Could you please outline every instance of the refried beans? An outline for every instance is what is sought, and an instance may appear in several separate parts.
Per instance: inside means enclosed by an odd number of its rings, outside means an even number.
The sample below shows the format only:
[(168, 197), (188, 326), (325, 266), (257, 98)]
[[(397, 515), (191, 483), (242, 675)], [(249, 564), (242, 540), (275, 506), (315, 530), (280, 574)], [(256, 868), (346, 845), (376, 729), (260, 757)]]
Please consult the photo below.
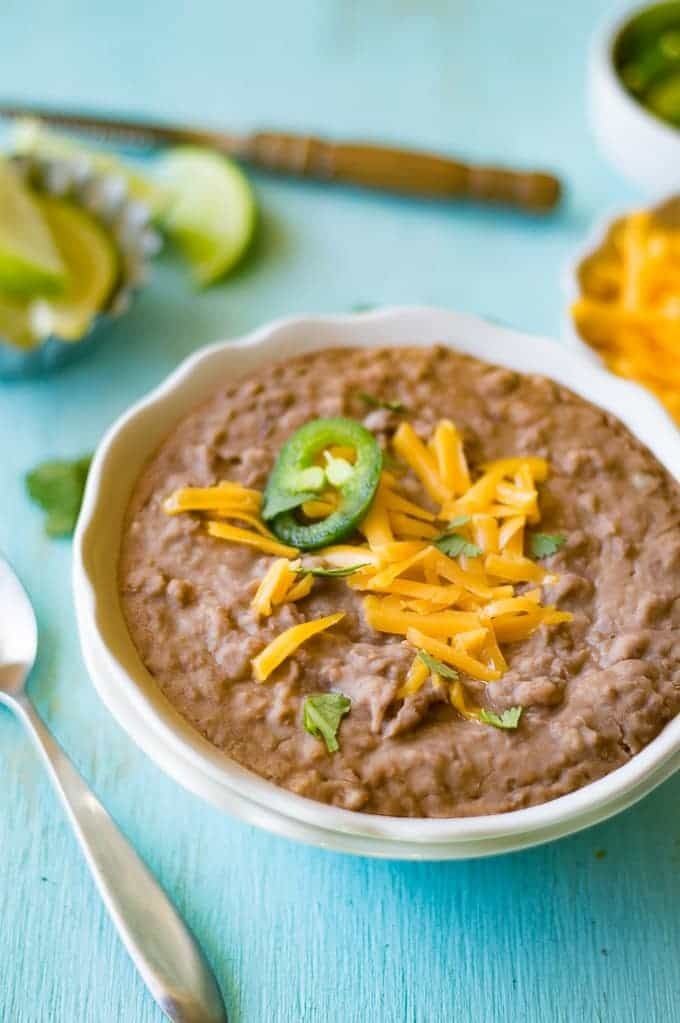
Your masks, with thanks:
[[(173, 430), (144, 469), (130, 501), (120, 557), (120, 594), (129, 630), (142, 661), (172, 705), (211, 743), (248, 769), (295, 793), (351, 810), (410, 817), (470, 816), (503, 812), (546, 802), (602, 777), (635, 756), (680, 710), (680, 487), (618, 420), (541, 375), (522, 375), (440, 347), (325, 350), (266, 367), (239, 382), (225, 382)], [(550, 477), (540, 485), (541, 529), (566, 535), (564, 546), (544, 562), (559, 580), (544, 587), (545, 601), (573, 613), (573, 621), (537, 631), (527, 639), (503, 648), (510, 670), (489, 685), (463, 678), (471, 700), (498, 713), (515, 705), (524, 708), (519, 728), (507, 731), (465, 720), (430, 682), (412, 697), (395, 699), (414, 655), (401, 637), (373, 631), (363, 619), (361, 597), (340, 579), (317, 579), (310, 595), (258, 621), (249, 604), (272, 558), (258, 551), (208, 536), (195, 516), (165, 516), (161, 503), (177, 487), (212, 485), (225, 478), (262, 491), (281, 445), (301, 425), (318, 417), (341, 416), (360, 421), (385, 445), (403, 417), (388, 408), (367, 408), (364, 393), (403, 403), (416, 433), (426, 438), (442, 416), (456, 421), (473, 473), (489, 460), (519, 454), (541, 455), (550, 461)], [(261, 685), (253, 679), (251, 661), (283, 628), (344, 610), (341, 623), (306, 642)], [(339, 730), (340, 750), (333, 754), (300, 724), (304, 697), (333, 689), (348, 695), (353, 703)], [(404, 493), (426, 504), (416, 477), (404, 477)]]

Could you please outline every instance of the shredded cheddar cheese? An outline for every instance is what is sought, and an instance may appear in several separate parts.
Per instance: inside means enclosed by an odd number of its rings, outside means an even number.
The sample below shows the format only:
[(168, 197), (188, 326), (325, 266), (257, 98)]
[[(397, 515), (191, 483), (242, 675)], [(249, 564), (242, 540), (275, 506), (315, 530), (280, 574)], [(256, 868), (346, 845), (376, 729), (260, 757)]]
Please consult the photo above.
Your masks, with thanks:
[[(453, 585), (442, 585), (414, 580), (394, 579), (388, 587), (390, 593), (412, 598), (427, 604), (446, 606), (455, 603), (461, 597), (461, 588)], [(374, 589), (378, 588), (372, 580), (369, 585)], [(369, 580), (365, 580), (364, 586), (368, 584)]]
[(541, 582), (547, 573), (540, 565), (523, 556), (510, 557), (508, 554), (500, 555), (489, 554), (485, 560), (485, 568), (488, 575), (499, 579), (513, 582), (534, 581)]
[(470, 655), (459, 644), (450, 644), (442, 640), (434, 637), (413, 627), (408, 629), (406, 636), (408, 641), (415, 647), (426, 651), (445, 664), (450, 665), (473, 678), (485, 681), (492, 681), (501, 677), (500, 671), (483, 663)]
[(428, 667), (420, 657), (416, 656), (413, 660), (405, 680), (398, 690), (396, 695), (398, 699), (403, 699), (419, 691), (425, 683), (430, 673)]
[[(404, 478), (384, 470), (371, 506), (358, 527), (359, 536), (315, 552), (317, 573), (363, 594), (362, 607), (366, 624), (374, 630), (400, 637), (417, 652), (395, 696), (405, 700), (419, 692), (430, 678), (433, 686), (447, 687), (452, 706), (466, 719), (479, 719), (481, 710), (467, 703), (464, 681), (456, 679), (456, 673), (485, 683), (500, 679), (508, 667), (502, 645), (524, 640), (538, 629), (571, 621), (570, 614), (542, 604), (542, 587), (556, 579), (528, 555), (538, 534), (527, 534), (527, 526), (540, 521), (539, 484), (546, 480), (549, 470), (546, 459), (531, 455), (502, 458), (483, 465), (477, 479), (472, 479), (459, 430), (450, 420), (440, 420), (429, 438), (420, 438), (410, 424), (402, 421), (392, 440), (392, 449), (406, 466)], [(301, 552), (278, 541), (260, 518), (261, 494), (226, 480), (214, 487), (179, 489), (164, 501), (166, 514), (188, 513), (203, 519), (209, 536), (250, 547), (272, 557), (252, 600), (252, 612), (258, 618), (270, 617), (275, 608), (309, 596), (315, 580), (299, 559)], [(255, 680), (263, 682), (309, 638), (340, 621), (343, 611), (290, 627), (274, 638), (252, 662)], [(301, 506), (305, 517), (323, 519), (335, 509), (337, 493), (329, 489)], [(351, 463), (355, 454), (351, 449), (331, 448), (330, 457)]]
[(519, 615), (512, 614), (499, 616), (494, 620), (493, 625), (495, 636), (498, 642), (505, 643), (517, 642), (528, 638), (545, 621), (545, 615), (540, 609)]
[(257, 616), (271, 616), (273, 606), (282, 603), (296, 577), (296, 573), (291, 566), (291, 562), (285, 558), (279, 558), (272, 562), (261, 581), (253, 599), (251, 606)]
[(454, 637), (455, 643), (469, 653), (478, 653), (486, 643), (489, 630), (487, 627), (483, 627), (457, 633)]
[(165, 500), (163, 507), (166, 514), (177, 514), (190, 511), (206, 511), (211, 512), (240, 511), (255, 514), (260, 510), (261, 496), (260, 492), (224, 481), (216, 486), (203, 488), (188, 487), (177, 490)]
[(496, 465), (489, 469), (463, 494), (455, 502), (444, 504), (443, 511), (444, 516), (453, 518), (462, 514), (487, 511), (495, 496), (497, 487), (506, 473), (504, 467)]
[(392, 441), (394, 450), (413, 471), (421, 481), (431, 499), (440, 504), (452, 498), (452, 492), (443, 482), (438, 472), (436, 460), (432, 453), (417, 435), (409, 423), (402, 422), (396, 432)]
[(301, 505), (303, 514), (308, 518), (313, 519), (320, 519), (324, 518), (330, 514), (335, 510), (335, 503), (324, 499), (306, 501)]
[(526, 519), (523, 515), (506, 518), (499, 527), (498, 538), (498, 546), (500, 550), (515, 556), (521, 556), (523, 549), (523, 531)]
[(485, 642), (480, 652), (481, 657), (485, 662), (493, 665), (493, 667), (500, 671), (501, 675), (507, 671), (508, 665), (498, 645), (498, 639), (494, 628), (488, 628)]
[(484, 554), (498, 553), (499, 548), (499, 529), (497, 520), (488, 513), (476, 513), (472, 518), (472, 530), (474, 541)]
[(393, 581), (425, 558), (428, 552), (428, 547), (423, 547), (411, 555), (403, 559), (396, 560), (382, 569), (367, 582), (362, 584), (361, 588), (371, 589), (375, 589), (379, 590), (389, 588)]
[(445, 487), (454, 494), (462, 494), (469, 488), (470, 484), (469, 472), (464, 452), (462, 439), (455, 425), (450, 420), (441, 420), (438, 424), (433, 435), (431, 444), (437, 463), (439, 475)]
[(222, 509), (214, 513), (218, 518), (246, 525), (262, 536), (274, 540), (275, 538), (257, 515), (236, 510), (226, 510)]
[(390, 521), (393, 531), (399, 535), (405, 537), (411, 537), (419, 539), (432, 539), (439, 535), (440, 531), (437, 527), (430, 523), (422, 521), (398, 512), (394, 512), (390, 514)]
[(275, 669), (281, 665), (300, 645), (313, 636), (331, 627), (340, 621), (344, 616), (344, 612), (339, 612), (322, 618), (305, 622), (288, 628), (268, 644), (251, 662), (255, 679), (259, 682), (265, 682)]
[(458, 712), (465, 718), (469, 720), (479, 720), (480, 716), (480, 712), (479, 708), (469, 706), (466, 700), (464, 687), (460, 681), (454, 681), (449, 688), (450, 702)]
[(290, 558), (295, 558), (299, 557), (299, 551), (272, 538), (232, 526), (226, 523), (210, 520), (207, 524), (207, 532), (213, 537), (247, 545), (257, 548), (264, 553)]
[[(425, 509), (411, 501), (406, 499), (388, 488), (386, 484), (384, 492), (385, 504), (389, 513), (401, 513), (406, 516), (431, 523), (435, 522), (435, 514)], [(386, 483), (385, 478), (387, 474), (383, 472), (383, 482)]]
[(549, 467), (547, 460), (543, 458), (534, 456), (516, 456), (497, 460), (484, 464), (482, 467), (485, 472), (491, 470), (500, 470), (508, 476), (512, 476), (525, 467), (527, 468), (534, 480), (541, 482), (545, 481), (548, 475)]
[(395, 606), (388, 597), (384, 598), (370, 596), (365, 598), (363, 604), (366, 621), (377, 631), (406, 635), (413, 628), (433, 636), (445, 639), (479, 625), (480, 621), (479, 616), (475, 613), (455, 611), (444, 611), (427, 614), (420, 614), (403, 610), (400, 602)]
[(384, 487), (380, 485), (372, 504), (359, 528), (367, 540), (369, 547), (373, 550), (388, 543), (392, 542), (394, 538), (388, 512)]
[(571, 307), (572, 318), (578, 334), (596, 350), (609, 368), (618, 375), (638, 381), (656, 394), (680, 423), (680, 371), (678, 367), (678, 354), (680, 350), (680, 228), (651, 215), (648, 211), (637, 211), (615, 222), (600, 246), (581, 263), (578, 274), (581, 295)]
[(302, 599), (310, 594), (314, 583), (313, 575), (307, 574), (302, 576), (297, 583), (291, 586), (289, 590), (285, 593), (284, 601), (288, 603)]
[(540, 601), (540, 592), (536, 589), (523, 594), (522, 596), (514, 596), (506, 598), (502, 598), (491, 602), (484, 607), (481, 613), (486, 617), (493, 618), (507, 614), (518, 613), (529, 611), (535, 611)]
[(408, 558), (413, 555), (425, 550), (428, 545), (422, 541), (395, 541), (376, 547), (375, 553), (379, 561), (380, 565), (386, 566), (398, 561)]

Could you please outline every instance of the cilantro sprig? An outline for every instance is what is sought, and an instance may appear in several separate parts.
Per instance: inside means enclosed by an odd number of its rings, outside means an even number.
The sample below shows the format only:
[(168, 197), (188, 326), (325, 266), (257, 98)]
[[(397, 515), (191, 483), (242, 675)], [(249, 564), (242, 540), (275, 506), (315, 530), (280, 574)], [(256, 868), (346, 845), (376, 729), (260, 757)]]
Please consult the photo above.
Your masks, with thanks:
[(444, 678), (455, 680), (459, 678), (458, 672), (448, 665), (433, 656), (423, 649), (419, 649), (417, 655), (423, 663), (427, 666), (429, 670), (439, 675)]
[(492, 711), (489, 711), (483, 708), (480, 713), (480, 721), (500, 729), (513, 730), (517, 728), (523, 709), (521, 706), (514, 706), (503, 711), (500, 715)]
[(469, 541), (464, 536), (456, 532), (451, 533), (445, 533), (436, 538), (431, 542), (443, 553), (450, 557), (456, 558), (462, 555), (469, 557), (477, 557), (482, 553), (481, 548)]
[(88, 455), (72, 461), (64, 460), (47, 461), (37, 466), (26, 475), (25, 481), (28, 494), (46, 513), (44, 528), (47, 535), (54, 538), (69, 536), (75, 527), (80, 509), (92, 456)]
[(267, 518), (273, 518), (287, 511), (292, 511), (297, 508), (310, 501), (318, 499), (318, 493), (311, 491), (301, 491), (294, 493), (287, 493), (282, 491), (270, 497), (267, 502), (266, 509)]
[(401, 413), (407, 411), (406, 407), (402, 401), (394, 400), (382, 399), (365, 392), (358, 392), (358, 396), (364, 403), (373, 408), (382, 408), (397, 413)]
[(323, 739), (329, 753), (337, 752), (339, 748), (337, 735), (343, 716), (350, 712), (351, 704), (351, 699), (339, 692), (329, 692), (307, 696), (303, 705), (303, 722), (305, 730), (317, 738)]
[(370, 566), (371, 562), (367, 562), (353, 565), (327, 569), (327, 568), (313, 566), (311, 567), (301, 567), (299, 575), (310, 575), (319, 577), (338, 578), (342, 578), (350, 576), (363, 569)]
[(556, 553), (563, 545), (566, 541), (566, 536), (563, 534), (555, 534), (533, 533), (530, 539), (530, 546), (532, 555), (536, 558), (541, 558), (550, 556)]

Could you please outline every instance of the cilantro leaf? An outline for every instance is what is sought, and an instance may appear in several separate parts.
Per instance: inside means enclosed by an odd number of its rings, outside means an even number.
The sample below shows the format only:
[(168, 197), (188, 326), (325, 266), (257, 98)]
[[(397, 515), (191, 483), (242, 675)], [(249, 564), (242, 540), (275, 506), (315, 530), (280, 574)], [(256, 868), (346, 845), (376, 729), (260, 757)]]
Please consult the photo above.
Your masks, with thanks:
[(307, 696), (303, 705), (303, 721), (304, 727), (311, 735), (324, 740), (329, 753), (335, 753), (339, 748), (336, 736), (343, 716), (349, 712), (351, 705), (351, 700), (343, 694), (338, 692), (329, 692)]
[(417, 655), (430, 670), (444, 678), (455, 680), (459, 678), (458, 672), (454, 669), (436, 658), (423, 649), (419, 649)]
[(315, 492), (301, 492), (294, 494), (282, 491), (278, 491), (266, 496), (262, 508), (262, 517), (265, 521), (269, 521), (286, 511), (290, 511), (309, 501), (317, 499), (319, 495)]
[(458, 557), (462, 555), (469, 557), (477, 557), (482, 553), (481, 549), (475, 544), (470, 542), (462, 535), (456, 532), (443, 534), (432, 541), (437, 548), (445, 554), (451, 557)]
[(406, 407), (400, 400), (393, 400), (381, 399), (368, 393), (363, 392), (359, 392), (357, 396), (369, 406), (373, 408), (383, 408), (396, 413), (406, 412)]
[(303, 567), (298, 574), (334, 578), (341, 578), (350, 576), (364, 568), (369, 567), (371, 563), (370, 562), (347, 566), (327, 569), (322, 567)]
[(500, 729), (512, 730), (517, 728), (523, 709), (521, 706), (515, 706), (505, 710), (499, 715), (492, 711), (482, 709), (480, 713), (480, 721)]
[(286, 511), (290, 511), (309, 501), (316, 499), (319, 493), (326, 484), (326, 474), (323, 468), (319, 466), (310, 466), (299, 471), (287, 481), (285, 487), (277, 486), (265, 492), (262, 510), (262, 517), (265, 521), (269, 521)]
[(536, 558), (540, 558), (550, 556), (556, 553), (559, 548), (565, 543), (567, 537), (563, 534), (551, 534), (535, 533), (531, 535), (531, 549), (532, 555)]
[(49, 537), (69, 536), (74, 530), (79, 513), (92, 456), (88, 455), (72, 461), (56, 460), (42, 463), (27, 474), (25, 480), (28, 496), (46, 512), (45, 531)]

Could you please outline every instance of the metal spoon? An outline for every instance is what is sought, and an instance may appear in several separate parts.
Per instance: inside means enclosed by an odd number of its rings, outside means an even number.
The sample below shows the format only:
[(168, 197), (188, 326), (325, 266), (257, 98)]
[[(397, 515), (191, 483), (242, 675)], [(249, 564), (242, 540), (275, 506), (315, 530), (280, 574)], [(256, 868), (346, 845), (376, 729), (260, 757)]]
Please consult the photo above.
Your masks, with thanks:
[(25, 692), (25, 685), (37, 653), (37, 625), (33, 609), (24, 590), (6, 561), (0, 557), (0, 699), (26, 726), (40, 752), (78, 840), (98, 889), (123, 942), (158, 1005), (174, 1023), (228, 1023), (223, 1001), (213, 974), (196, 941), (165, 894), (48, 731)]

